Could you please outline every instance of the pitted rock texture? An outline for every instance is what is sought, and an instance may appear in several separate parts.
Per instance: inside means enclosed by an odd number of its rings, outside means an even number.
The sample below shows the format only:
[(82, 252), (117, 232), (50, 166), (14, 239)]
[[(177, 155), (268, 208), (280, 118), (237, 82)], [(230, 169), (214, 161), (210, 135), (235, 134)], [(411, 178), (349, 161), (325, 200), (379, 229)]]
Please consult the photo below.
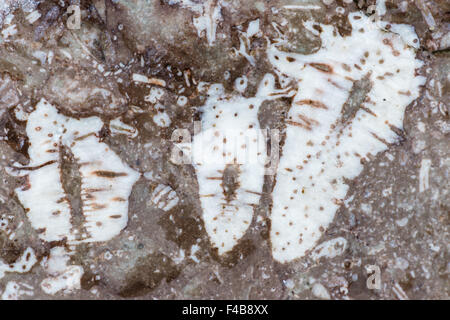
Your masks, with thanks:
[[(5, 0), (0, 5), (0, 299), (449, 299), (449, 169), (450, 163), (449, 116), (450, 86), (449, 21), (450, 4), (443, 0), (330, 1), (158, 0)], [(278, 174), (251, 176), (250, 169), (239, 164), (216, 166), (222, 171), (212, 176), (195, 164), (173, 161), (181, 146), (195, 146), (200, 140), (197, 124), (211, 128), (209, 148), (225, 141), (221, 132), (236, 125), (279, 130), (279, 136), (268, 134), (263, 150), (268, 152), (265, 170), (290, 156), (282, 147), (292, 148), (292, 136), (287, 136), (293, 102), (297, 101), (289, 91), (302, 92), (302, 81), (276, 65), (271, 45), (283, 56), (303, 59), (318, 72), (327, 71), (322, 63), (307, 60), (321, 54), (323, 27), (329, 25), (336, 39), (349, 39), (355, 31), (349, 18), (361, 13), (393, 37), (402, 37), (405, 48), (389, 42), (393, 50), (407, 50), (424, 65), (415, 67), (414, 76), (423, 78), (417, 97), (412, 95), (392, 140), (381, 151), (366, 155), (356, 176), (344, 181), (348, 189), (336, 205), (335, 214), (311, 247), (294, 259), (273, 259), (273, 195), (280, 178)], [(32, 222), (41, 200), (38, 196), (29, 209), (16, 191), (39, 188), (39, 183), (30, 183), (29, 174), (12, 174), (16, 171), (45, 172), (48, 164), (35, 162), (33, 152), (38, 146), (29, 130), (42, 100), (54, 106), (55, 118), (86, 125), (95, 118), (95, 126), (84, 125), (50, 157), (59, 171), (63, 202), (67, 204), (68, 226), (78, 226), (80, 230), (70, 230), (70, 237), (45, 238), (46, 230)], [(107, 240), (99, 236), (93, 241), (75, 241), (87, 236), (84, 198), (99, 191), (96, 184), (87, 193), (83, 159), (90, 158), (92, 166), (110, 166), (108, 154), (133, 176), (131, 193), (121, 189), (121, 178), (107, 169), (96, 168), (104, 178), (115, 178), (122, 212), (127, 211), (126, 226), (120, 225)], [(204, 216), (222, 200), (247, 213), (247, 224), (223, 251), (211, 236), (214, 228), (225, 226)], [(351, 122), (373, 86), (370, 67), (352, 86), (342, 113), (343, 123)], [(240, 176), (254, 183), (252, 200), (243, 205)], [(269, 73), (275, 87), (266, 95), (280, 94), (259, 100), (260, 89)], [(208, 207), (200, 191), (215, 185), (217, 202)], [(67, 138), (63, 126), (48, 124), (45, 133)], [(80, 28), (70, 28), (74, 13), (68, 6), (80, 7)], [(231, 101), (253, 112), (222, 110)], [(95, 145), (109, 149), (100, 160)], [(94, 142), (86, 149), (78, 150), (84, 139)], [(271, 151), (279, 141), (281, 154)], [(370, 276), (379, 276), (375, 283), (367, 283)], [(309, 84), (317, 84), (317, 78), (308, 77)]]

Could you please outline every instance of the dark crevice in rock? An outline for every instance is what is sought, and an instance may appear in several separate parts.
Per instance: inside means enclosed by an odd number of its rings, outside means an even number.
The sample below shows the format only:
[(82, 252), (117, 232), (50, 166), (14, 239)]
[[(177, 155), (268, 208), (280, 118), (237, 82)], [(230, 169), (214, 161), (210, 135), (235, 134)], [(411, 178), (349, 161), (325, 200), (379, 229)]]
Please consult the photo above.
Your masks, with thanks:
[[(61, 179), (62, 185), (71, 208), (71, 221), (74, 228), (81, 227), (85, 221), (85, 218), (83, 214), (81, 192), (81, 182), (80, 167), (74, 157), (70, 149), (64, 146), (60, 146), (60, 159)], [(79, 230), (80, 232), (84, 232), (86, 230)]]

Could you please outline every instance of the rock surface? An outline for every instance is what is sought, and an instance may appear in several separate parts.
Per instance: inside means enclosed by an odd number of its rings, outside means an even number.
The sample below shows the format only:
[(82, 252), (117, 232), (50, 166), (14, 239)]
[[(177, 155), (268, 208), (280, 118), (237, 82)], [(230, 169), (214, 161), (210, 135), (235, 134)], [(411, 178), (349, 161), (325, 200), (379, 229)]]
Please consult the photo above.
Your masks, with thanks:
[[(450, 100), (449, 3), (444, 0), (363, 0), (359, 1), (277, 0), (266, 1), (222, 0), (60, 0), (10, 0), (0, 3), (0, 299), (449, 299), (450, 130), (449, 107)], [(331, 221), (322, 227), (320, 237), (303, 253), (288, 261), (273, 258), (273, 191), (280, 176), (277, 172), (278, 158), (289, 154), (284, 148), (294, 94), (306, 89), (303, 82), (275, 68), (269, 51), (271, 45), (290, 57), (315, 56), (323, 47), (322, 28), (330, 26), (339, 42), (357, 32), (348, 20), (353, 12), (369, 17), (385, 33), (402, 40), (400, 50), (410, 50), (423, 65), (416, 68), (414, 77), (424, 77), (418, 95), (408, 104), (393, 138), (382, 150), (361, 158), (361, 172), (341, 182), (349, 187), (344, 197), (336, 202)], [(236, 164), (219, 166), (216, 176), (183, 158), (199, 143), (199, 126), (210, 130), (207, 147), (229, 143), (222, 134), (226, 128), (238, 126), (277, 130), (279, 136), (268, 134), (262, 150), (269, 151), (265, 176), (252, 180), (251, 168)], [(54, 201), (67, 209), (67, 238), (63, 231), (54, 239), (45, 238), (48, 230), (32, 221), (36, 210), (49, 209), (48, 224), (55, 227), (51, 219), (62, 214), (39, 196), (31, 209), (21, 202), (20, 192), (39, 190), (50, 195), (51, 189), (39, 189), (40, 171), (59, 181), (63, 195)], [(76, 123), (78, 129), (45, 121), (45, 128), (31, 127), (41, 101), (48, 101), (58, 112), (58, 120)], [(246, 213), (246, 228), (204, 217), (206, 210), (220, 210), (219, 204)], [(364, 102), (371, 85), (360, 80), (353, 88), (343, 118), (352, 118)], [(85, 225), (101, 231), (103, 218), (92, 221), (92, 212), (106, 212), (109, 219), (121, 219), (121, 225), (110, 236), (91, 236)], [(226, 225), (240, 228), (227, 250), (221, 250), (211, 232)], [(44, 132), (55, 146), (36, 156), (38, 134)], [(275, 85), (262, 99), (261, 90), (269, 73)], [(243, 182), (252, 182), (251, 197), (242, 195)], [(203, 190), (218, 192), (211, 207)], [(322, 63), (307, 61), (319, 72), (328, 71)], [(94, 170), (99, 179), (86, 181), (87, 170)], [(100, 191), (102, 201), (85, 206)], [(107, 190), (114, 190), (115, 197), (106, 202)], [(74, 22), (79, 7), (80, 25)], [(254, 111), (241, 113), (236, 106)], [(317, 83), (317, 76), (303, 80)], [(280, 142), (279, 157), (274, 150)], [(246, 181), (238, 180), (244, 171)], [(313, 183), (318, 175), (311, 172)], [(219, 133), (213, 132), (217, 121)]]

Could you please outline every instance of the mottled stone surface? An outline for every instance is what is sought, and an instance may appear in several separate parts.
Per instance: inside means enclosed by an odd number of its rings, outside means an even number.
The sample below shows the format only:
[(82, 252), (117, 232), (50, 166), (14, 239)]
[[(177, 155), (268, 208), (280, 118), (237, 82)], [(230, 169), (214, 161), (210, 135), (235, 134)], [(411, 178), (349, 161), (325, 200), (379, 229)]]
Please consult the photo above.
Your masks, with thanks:
[[(322, 256), (315, 250), (297, 261), (281, 264), (273, 260), (269, 235), (271, 199), (275, 176), (265, 176), (262, 196), (248, 231), (232, 251), (220, 257), (211, 245), (204, 227), (195, 171), (191, 165), (178, 165), (170, 161), (173, 144), (171, 137), (174, 129), (185, 128), (193, 132), (193, 122), (200, 117), (198, 107), (204, 104), (207, 96), (198, 89), (199, 82), (222, 83), (227, 93), (235, 93), (234, 80), (244, 74), (249, 79), (245, 97), (253, 97), (261, 80), (272, 69), (265, 54), (265, 37), (255, 37), (246, 50), (252, 60), (238, 54), (240, 38), (250, 22), (259, 18), (261, 32), (269, 39), (274, 39), (281, 30), (289, 40), (287, 51), (308, 54), (320, 48), (320, 40), (303, 27), (301, 22), (308, 19), (335, 25), (341, 36), (349, 32), (348, 12), (366, 10), (377, 1), (308, 1), (282, 0), (266, 1), (205, 1), (208, 5), (221, 7), (213, 43), (208, 43), (208, 35), (198, 33), (192, 21), (200, 15), (182, 1), (108, 0), (39, 1), (9, 0), (0, 4), (1, 31), (16, 24), (17, 33), (8, 37), (3, 31), (0, 40), (0, 262), (11, 264), (17, 262), (28, 247), (34, 250), (37, 260), (29, 272), (7, 272), (0, 280), (0, 298), (15, 281), (19, 299), (349, 299), (449, 299), (449, 177), (450, 155), (449, 130), (450, 74), (450, 6), (448, 1), (409, 1), (385, 0), (386, 12), (379, 18), (383, 21), (413, 25), (420, 41), (417, 57), (425, 63), (417, 73), (427, 78), (420, 97), (407, 107), (401, 141), (369, 160), (360, 176), (349, 182), (350, 191), (318, 245), (339, 238), (347, 244), (343, 247), (336, 246), (334, 253)], [(99, 136), (128, 166), (141, 174), (129, 197), (128, 224), (119, 235), (106, 242), (85, 243), (72, 247), (63, 241), (45, 242), (31, 225), (14, 189), (23, 186), (26, 179), (8, 174), (7, 167), (29, 164), (26, 118), (43, 97), (65, 115), (77, 118), (99, 116), (105, 124)], [(45, 264), (52, 248), (66, 246), (71, 252), (69, 264), (84, 268), (79, 287), (49, 295), (42, 288), (42, 281), (50, 276)], [(282, 138), (285, 129), (284, 118), (290, 106), (289, 98), (263, 102), (258, 117), (261, 128), (281, 129)], [(73, 208), (80, 207), (80, 170), (70, 153), (65, 153), (61, 171), (63, 184)], [(81, 5), (80, 29), (67, 29), (69, 4)], [(368, 266), (379, 267), (381, 285), (379, 289), (367, 288)], [(124, 130), (108, 124), (118, 117), (132, 129)], [(145, 75), (153, 85), (133, 82), (133, 74)], [(288, 9), (293, 5), (314, 5), (319, 9)], [(41, 14), (33, 24), (27, 20), (34, 9)], [(154, 189), (166, 191), (160, 199)], [(158, 119), (171, 119), (162, 126)], [(179, 96), (188, 98), (180, 104)], [(174, 192), (178, 201), (173, 205)]]

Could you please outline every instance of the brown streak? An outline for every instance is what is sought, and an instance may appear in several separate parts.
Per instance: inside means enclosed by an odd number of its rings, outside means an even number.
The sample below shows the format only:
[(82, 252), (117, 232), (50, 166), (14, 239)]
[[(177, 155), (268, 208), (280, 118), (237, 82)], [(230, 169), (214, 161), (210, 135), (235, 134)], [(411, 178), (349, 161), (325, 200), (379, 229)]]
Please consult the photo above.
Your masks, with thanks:
[(339, 89), (343, 90), (345, 89), (334, 81), (330, 79), (328, 79), (328, 82), (332, 84), (334, 86)]
[(305, 128), (303, 129), (311, 130), (311, 127), (306, 126), (300, 123), (288, 120), (286, 122), (287, 124), (295, 126)]
[(262, 195), (262, 193), (260, 193), (248, 190), (245, 190), (245, 192), (258, 195)]
[(88, 133), (90, 134), (86, 134), (82, 136), (78, 137), (73, 140), (77, 141), (80, 141), (85, 139), (89, 137), (90, 136), (95, 135), (95, 133)]
[(315, 108), (319, 108), (327, 110), (328, 108), (325, 104), (319, 101), (309, 99), (305, 99), (296, 102), (297, 105), (308, 105)]
[(214, 194), (208, 194), (204, 195), (200, 195), (200, 197), (213, 197), (216, 195)]
[(90, 207), (94, 210), (99, 210), (107, 208), (107, 205), (102, 204), (98, 204), (94, 203), (95, 204), (91, 204)]
[(300, 114), (297, 116), (309, 126), (314, 125), (318, 125), (319, 123), (319, 122), (313, 119)]
[(391, 124), (388, 124), (388, 125), (390, 129), (391, 130), (395, 133), (402, 139), (406, 139), (404, 131), (397, 127)]
[(86, 194), (95, 192), (99, 192), (106, 191), (106, 189), (96, 188), (90, 188), (83, 190), (87, 193)]

